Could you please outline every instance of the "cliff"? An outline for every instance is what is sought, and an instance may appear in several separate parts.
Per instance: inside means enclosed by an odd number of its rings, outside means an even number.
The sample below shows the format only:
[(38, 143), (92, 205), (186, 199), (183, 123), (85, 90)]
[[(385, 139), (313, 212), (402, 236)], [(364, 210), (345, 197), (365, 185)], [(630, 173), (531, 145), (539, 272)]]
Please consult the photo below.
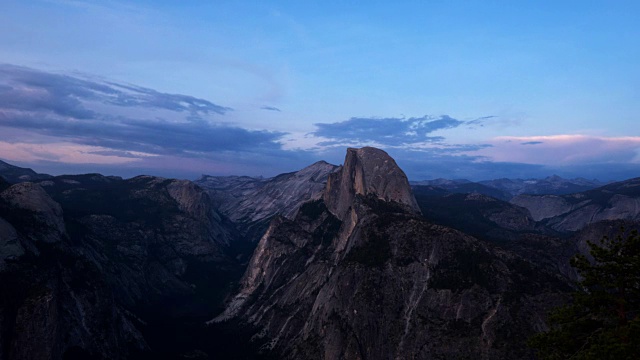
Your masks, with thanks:
[(356, 195), (366, 196), (370, 194), (379, 199), (388, 202), (394, 202), (406, 207), (408, 211), (419, 214), (420, 210), (413, 195), (406, 176), (391, 157), (384, 151), (371, 147), (365, 147), (360, 149), (348, 148), (343, 167), (337, 172), (329, 175), (323, 197), (324, 202), (329, 210), (340, 219), (344, 217), (353, 202)]

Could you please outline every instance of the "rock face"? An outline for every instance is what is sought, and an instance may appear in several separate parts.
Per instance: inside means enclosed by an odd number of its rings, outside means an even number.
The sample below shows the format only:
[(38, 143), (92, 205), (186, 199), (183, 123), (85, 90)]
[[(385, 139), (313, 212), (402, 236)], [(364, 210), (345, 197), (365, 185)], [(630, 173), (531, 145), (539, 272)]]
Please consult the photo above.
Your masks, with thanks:
[(512, 199), (511, 203), (527, 208), (530, 212), (534, 220), (542, 222), (551, 228), (561, 232), (572, 232), (580, 230), (589, 224), (604, 220), (629, 220), (636, 221), (640, 220), (640, 177), (626, 181), (610, 184), (603, 187), (579, 193), (561, 196), (549, 195), (542, 196), (528, 195), (521, 195)]
[(391, 157), (384, 151), (371, 147), (365, 147), (360, 149), (348, 148), (344, 164), (341, 170), (330, 175), (323, 195), (323, 199), (328, 209), (339, 218), (343, 219), (351, 206), (356, 195), (366, 196), (370, 194), (379, 199), (388, 202), (394, 202), (404, 206), (411, 212), (419, 214), (420, 210), (413, 195), (406, 176)]
[(525, 208), (529, 210), (534, 220), (539, 221), (550, 218), (570, 212), (580, 206), (579, 203), (577, 207), (564, 199), (563, 197), (554, 195), (544, 195), (540, 196), (534, 195), (522, 195), (514, 197), (511, 201), (511, 203)]
[(386, 153), (376, 149), (349, 149), (343, 168), (331, 176), (322, 198), (303, 205), (293, 221), (280, 216), (274, 220), (260, 241), (242, 280), (241, 287), (224, 312), (212, 321), (237, 324), (255, 331), (254, 339), (263, 342), (263, 349), (281, 358), (294, 359), (418, 359), (454, 358), (507, 359), (530, 358), (531, 354), (523, 342), (532, 333), (545, 328), (544, 317), (548, 308), (559, 301), (558, 292), (565, 284), (555, 276), (510, 252), (497, 250), (478, 240), (453, 229), (429, 223), (422, 218), (403, 173)]
[(290, 219), (294, 218), (300, 207), (304, 202), (321, 197), (326, 184), (328, 175), (340, 168), (323, 161), (319, 161), (299, 171), (280, 175), (268, 179), (240, 176), (215, 177), (205, 175), (194, 182), (206, 190), (210, 197), (215, 209), (235, 224), (243, 239), (236, 244), (238, 248), (238, 256), (242, 259), (248, 260), (258, 241), (267, 228), (271, 219), (276, 215), (280, 215)]
[(337, 170), (338, 166), (332, 165), (321, 160), (299, 171), (280, 175), (269, 179), (236, 176), (222, 177), (208, 176), (204, 175), (194, 183), (207, 190), (218, 210), (234, 222), (257, 222), (271, 217), (278, 214), (288, 218), (293, 218), (299, 207), (304, 202), (318, 198), (324, 189), (328, 175)]

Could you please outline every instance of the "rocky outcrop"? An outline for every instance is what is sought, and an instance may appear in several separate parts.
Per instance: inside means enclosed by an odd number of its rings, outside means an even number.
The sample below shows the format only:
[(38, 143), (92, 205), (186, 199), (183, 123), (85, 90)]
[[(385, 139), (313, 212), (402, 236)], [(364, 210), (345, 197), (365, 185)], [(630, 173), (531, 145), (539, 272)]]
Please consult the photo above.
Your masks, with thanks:
[(328, 209), (340, 219), (344, 218), (352, 204), (356, 195), (366, 196), (371, 195), (383, 201), (397, 203), (407, 208), (411, 212), (419, 214), (420, 210), (413, 195), (406, 176), (391, 157), (384, 151), (371, 147), (365, 147), (360, 149), (348, 148), (344, 164), (339, 171), (330, 175), (323, 195), (323, 199)]
[(274, 220), (260, 241), (242, 280), (240, 289), (223, 313), (211, 323), (233, 323), (255, 331), (254, 340), (262, 342), (264, 351), (289, 359), (425, 359), (448, 358), (509, 359), (532, 357), (523, 342), (530, 334), (545, 328), (544, 318), (547, 310), (562, 298), (558, 293), (565, 284), (555, 276), (512, 253), (494, 248), (474, 238), (453, 229), (428, 223), (420, 215), (403, 173), (386, 154), (376, 149), (349, 149), (343, 168), (329, 179), (323, 198), (304, 204), (293, 221), (280, 217)]

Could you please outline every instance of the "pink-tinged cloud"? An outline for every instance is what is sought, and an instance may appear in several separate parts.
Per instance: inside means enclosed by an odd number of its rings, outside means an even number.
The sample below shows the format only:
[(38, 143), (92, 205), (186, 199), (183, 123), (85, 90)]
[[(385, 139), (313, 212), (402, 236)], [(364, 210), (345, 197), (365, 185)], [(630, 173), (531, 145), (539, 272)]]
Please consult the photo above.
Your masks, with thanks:
[(0, 141), (0, 153), (4, 159), (11, 161), (25, 162), (46, 161), (53, 161), (70, 164), (96, 164), (109, 165), (128, 164), (138, 162), (143, 159), (154, 155), (137, 152), (114, 151), (103, 147), (80, 145), (67, 142), (58, 142), (54, 143), (38, 144), (22, 142), (8, 142)]
[(627, 163), (640, 164), (640, 136), (614, 137), (604, 137), (581, 135), (552, 135), (550, 136), (506, 137), (498, 137), (487, 142), (493, 146), (476, 150), (473, 154), (486, 157), (492, 161), (501, 162), (513, 162), (529, 164), (554, 165), (567, 165), (597, 163)]

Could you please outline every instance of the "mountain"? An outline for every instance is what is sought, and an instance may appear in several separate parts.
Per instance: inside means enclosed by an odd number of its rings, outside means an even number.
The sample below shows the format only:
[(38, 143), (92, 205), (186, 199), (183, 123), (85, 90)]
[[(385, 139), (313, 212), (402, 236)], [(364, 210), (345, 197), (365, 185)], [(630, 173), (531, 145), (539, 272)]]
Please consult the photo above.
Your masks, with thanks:
[(640, 178), (633, 178), (625, 181), (614, 183), (595, 189), (568, 195), (522, 195), (512, 198), (511, 203), (528, 209), (534, 219), (557, 231), (564, 232), (571, 232), (580, 230), (589, 224), (604, 220), (613, 220), (618, 219), (640, 221)]
[[(39, 183), (65, 211), (65, 219), (73, 240), (81, 244), (83, 252), (109, 273), (116, 274), (108, 277), (122, 302), (132, 309), (161, 313), (165, 316), (199, 311), (206, 306), (202, 297), (208, 297), (210, 302), (215, 294), (205, 293), (216, 283), (224, 287), (228, 282), (227, 277), (240, 266), (233, 259), (235, 255), (233, 244), (240, 240), (234, 225), (215, 210), (207, 193), (190, 181), (141, 176), (125, 180), (115, 177), (107, 177), (97, 174), (60, 176)], [(173, 302), (172, 308), (164, 308), (166, 302)]]
[(438, 180), (416, 182), (412, 183), (413, 192), (420, 192), (425, 194), (429, 192), (435, 193), (448, 194), (456, 193), (463, 194), (469, 194), (474, 193), (489, 196), (498, 199), (507, 201), (512, 198), (511, 194), (502, 190), (481, 184), (468, 181), (463, 182), (459, 181), (443, 181), (443, 179), (436, 179)]
[(224, 177), (204, 175), (194, 182), (208, 192), (216, 209), (222, 214), (234, 222), (240, 224), (238, 227), (256, 241), (260, 238), (271, 218), (278, 214), (288, 218), (293, 218), (302, 203), (320, 197), (325, 186), (328, 176), (340, 168), (323, 161), (319, 161), (297, 172), (287, 173), (268, 179), (243, 176), (228, 176)]
[(414, 181), (410, 181), (411, 186), (419, 185), (430, 186), (436, 186), (444, 188), (451, 187), (460, 186), (458, 185), (473, 183), (469, 180), (465, 179), (454, 179), (436, 178), (438, 179), (428, 180)]
[(29, 181), (33, 181), (50, 178), (52, 176), (45, 174), (39, 174), (29, 168), (24, 168), (12, 165), (0, 160), (0, 178), (4, 179), (10, 183), (15, 183)]
[(0, 359), (50, 359), (73, 358), (124, 359), (147, 350), (148, 346), (134, 324), (136, 320), (116, 300), (98, 265), (85, 257), (74, 248), (64, 221), (62, 208), (39, 186), (32, 183), (21, 183), (10, 187), (0, 193), (0, 282), (2, 288), (0, 298)]
[(537, 225), (527, 209), (501, 200), (477, 193), (437, 193), (430, 189), (422, 187), (414, 187), (414, 192), (423, 214), (430, 221), (458, 229), (474, 236), (501, 239), (514, 239), (524, 232), (544, 232), (545, 230)]
[(554, 175), (541, 179), (505, 179), (507, 178), (493, 180), (481, 181), (478, 183), (486, 186), (500, 190), (515, 196), (523, 194), (544, 194), (561, 195), (575, 193), (589, 190), (605, 184), (597, 180), (589, 180), (581, 178), (567, 179)]
[(577, 240), (569, 239), (564, 235), (533, 219), (530, 213), (526, 208), (504, 201), (476, 193), (463, 194), (459, 193), (438, 192), (425, 186), (413, 186), (414, 193), (425, 218), (437, 224), (450, 227), (517, 254), (544, 268), (548, 271), (561, 274), (565, 277), (571, 279), (576, 279), (576, 273), (569, 265), (569, 259), (579, 251), (576, 245)]
[(385, 152), (373, 148), (347, 149), (344, 167), (329, 176), (322, 198), (303, 204), (293, 220), (280, 216), (274, 218), (259, 244), (242, 279), (240, 288), (223, 313), (212, 320), (211, 324), (232, 324), (254, 333), (254, 340), (261, 343), (265, 352), (284, 359), (411, 359), (462, 358), (497, 359), (532, 358), (524, 343), (528, 336), (545, 328), (544, 317), (549, 308), (563, 301), (562, 291), (568, 288), (562, 278), (511, 252), (503, 250), (456, 230), (432, 223), (424, 219), (403, 172)]
[(587, 180), (582, 178), (570, 179), (564, 179), (556, 175), (541, 179), (507, 179), (507, 178), (474, 182), (464, 179), (453, 180), (441, 179), (417, 181), (411, 182), (414, 189), (420, 186), (433, 189), (437, 188), (446, 190), (449, 193), (476, 193), (489, 196), (498, 199), (508, 201), (515, 196), (522, 194), (547, 194), (560, 195), (586, 191), (603, 185), (605, 184), (595, 180)]
[(233, 244), (240, 240), (234, 224), (215, 211), (206, 192), (190, 181), (141, 176), (126, 180), (94, 174), (54, 177), (35, 183), (26, 182), (7, 187), (0, 194), (0, 281), (2, 288), (0, 299), (0, 359), (45, 359), (66, 357), (108, 359), (175, 357), (194, 346), (183, 334), (191, 323), (204, 321), (217, 311), (230, 287), (241, 275), (244, 266), (236, 261)]
[(587, 243), (615, 233), (619, 227), (638, 228), (640, 177), (569, 195), (518, 195), (510, 202), (502, 200), (511, 196), (501, 190), (463, 180), (437, 180), (410, 185), (404, 173), (386, 152), (370, 147), (348, 150), (342, 167), (319, 162), (297, 172), (269, 178), (204, 176), (196, 182), (141, 175), (131, 179), (95, 174), (57, 176), (13, 184), (0, 176), (0, 359), (215, 359), (300, 358), (388, 359), (425, 358), (532, 359), (532, 352), (523, 344), (531, 334), (544, 330), (547, 310), (568, 300), (567, 292), (578, 277), (568, 260), (576, 253), (588, 254)]

